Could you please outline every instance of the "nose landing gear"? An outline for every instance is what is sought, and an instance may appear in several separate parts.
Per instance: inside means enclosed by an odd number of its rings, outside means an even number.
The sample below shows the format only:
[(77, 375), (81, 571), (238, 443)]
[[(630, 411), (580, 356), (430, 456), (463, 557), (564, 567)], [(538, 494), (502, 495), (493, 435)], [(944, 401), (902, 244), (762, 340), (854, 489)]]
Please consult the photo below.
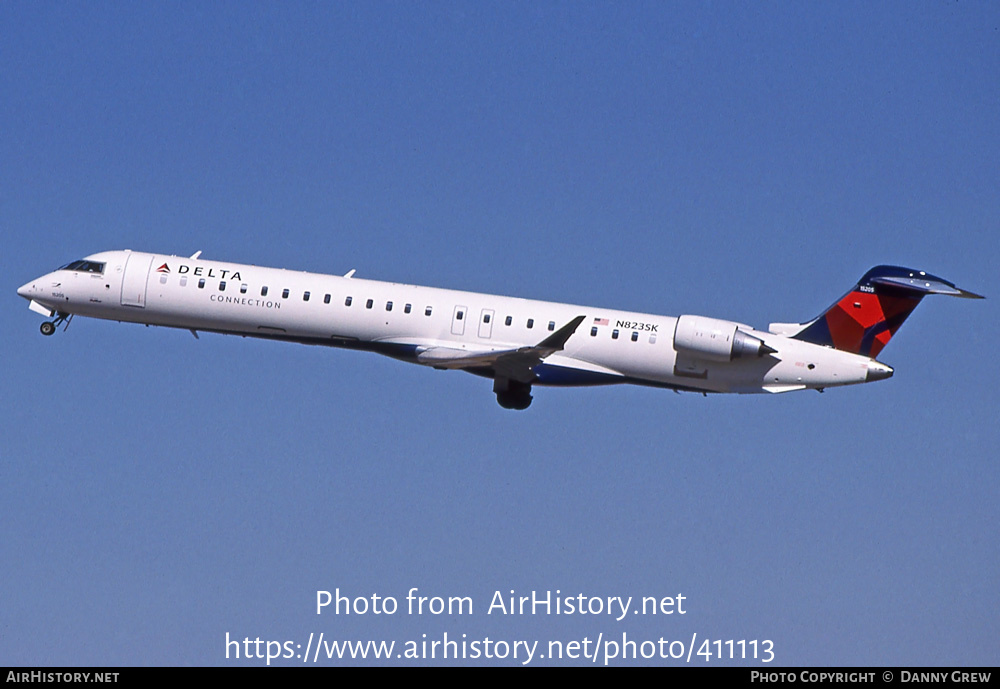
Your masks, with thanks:
[(64, 330), (68, 329), (69, 323), (72, 319), (72, 314), (59, 313), (56, 319), (50, 322), (43, 322), (40, 327), (40, 332), (45, 336), (51, 336), (55, 332), (57, 327), (64, 322), (66, 323)]

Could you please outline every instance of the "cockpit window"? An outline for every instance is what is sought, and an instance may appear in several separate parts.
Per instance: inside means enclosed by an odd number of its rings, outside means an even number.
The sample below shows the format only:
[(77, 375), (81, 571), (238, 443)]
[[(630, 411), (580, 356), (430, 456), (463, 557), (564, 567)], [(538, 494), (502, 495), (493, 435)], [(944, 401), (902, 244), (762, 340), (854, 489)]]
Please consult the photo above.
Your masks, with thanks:
[(85, 272), (99, 274), (103, 274), (105, 266), (105, 263), (85, 260), (78, 260), (62, 266), (59, 270), (69, 270), (81, 272)]

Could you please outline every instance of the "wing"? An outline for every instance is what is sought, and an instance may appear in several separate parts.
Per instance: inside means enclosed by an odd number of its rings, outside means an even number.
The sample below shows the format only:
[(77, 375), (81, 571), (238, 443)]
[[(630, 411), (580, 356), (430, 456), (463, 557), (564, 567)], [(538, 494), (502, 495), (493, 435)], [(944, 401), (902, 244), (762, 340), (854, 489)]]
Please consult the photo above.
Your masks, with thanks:
[(586, 317), (581, 314), (534, 346), (484, 352), (467, 352), (463, 350), (446, 347), (431, 347), (419, 353), (416, 359), (421, 363), (447, 369), (492, 368), (497, 376), (529, 384), (536, 378), (532, 369), (548, 356), (563, 349), (566, 343)]

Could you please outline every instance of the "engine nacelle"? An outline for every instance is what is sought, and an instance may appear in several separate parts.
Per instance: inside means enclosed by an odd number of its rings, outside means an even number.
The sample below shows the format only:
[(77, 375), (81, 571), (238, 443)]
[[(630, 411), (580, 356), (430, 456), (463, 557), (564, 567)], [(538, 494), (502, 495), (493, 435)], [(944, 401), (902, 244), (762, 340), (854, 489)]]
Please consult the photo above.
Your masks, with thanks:
[(738, 323), (699, 316), (683, 315), (677, 319), (673, 341), (674, 348), (677, 352), (701, 360), (726, 362), (743, 357), (760, 357), (776, 351), (765, 344), (762, 340), (739, 329)]

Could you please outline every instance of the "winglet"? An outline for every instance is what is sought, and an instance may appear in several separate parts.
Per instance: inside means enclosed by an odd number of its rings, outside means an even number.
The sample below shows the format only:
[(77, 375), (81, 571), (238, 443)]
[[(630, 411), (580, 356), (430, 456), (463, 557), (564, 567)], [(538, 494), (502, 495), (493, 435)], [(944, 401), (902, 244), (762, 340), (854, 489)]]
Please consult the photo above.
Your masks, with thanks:
[(443, 347), (431, 347), (418, 353), (417, 358), (420, 363), (431, 365), (437, 368), (478, 368), (493, 367), (495, 375), (526, 384), (530, 384), (534, 379), (533, 367), (552, 354), (563, 349), (566, 342), (586, 316), (578, 316), (534, 347), (522, 347), (515, 350), (496, 350), (481, 352), (471, 352)]
[(537, 345), (534, 349), (539, 350), (549, 350), (549, 353), (562, 350), (566, 342), (574, 333), (579, 326), (585, 319), (584, 314), (576, 317), (567, 324), (555, 332)]

